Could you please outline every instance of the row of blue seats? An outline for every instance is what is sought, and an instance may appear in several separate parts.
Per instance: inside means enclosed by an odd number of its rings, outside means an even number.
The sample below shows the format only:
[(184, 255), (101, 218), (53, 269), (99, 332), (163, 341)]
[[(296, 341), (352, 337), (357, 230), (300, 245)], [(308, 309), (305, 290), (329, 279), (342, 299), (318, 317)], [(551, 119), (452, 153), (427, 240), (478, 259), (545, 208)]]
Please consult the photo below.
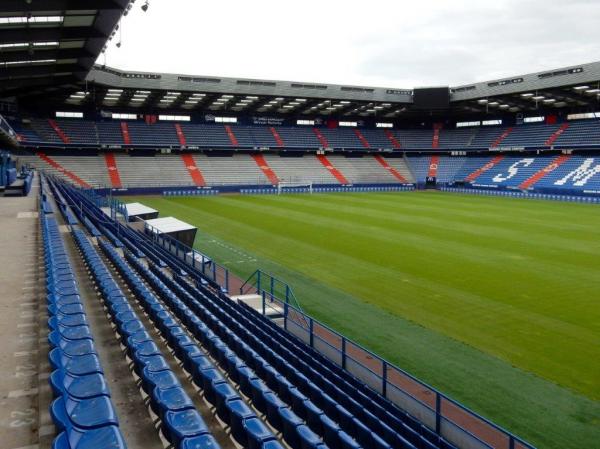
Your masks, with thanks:
[[(326, 415), (343, 423), (349, 424), (348, 414), (360, 419), (361, 423), (353, 420), (348, 432), (354, 436), (366, 447), (381, 447), (381, 443), (375, 434), (369, 434), (369, 428), (374, 430), (394, 447), (414, 447), (401, 433), (404, 426), (406, 435), (414, 437), (418, 447), (433, 447), (396, 420), (391, 420), (384, 409), (376, 405), (378, 395), (370, 390), (370, 397), (356, 388), (362, 384), (353, 385), (326, 368), (327, 364), (310, 354), (304, 352), (301, 343), (290, 350), (283, 347), (279, 338), (274, 338), (264, 331), (264, 325), (258, 326), (243, 317), (236, 306), (227, 299), (209, 307), (217, 317), (217, 322), (223, 322), (237, 331), (239, 337), (252, 345), (252, 349), (278, 368), (290, 379), (294, 381), (300, 393), (315, 402), (317, 406), (322, 408)], [(314, 421), (316, 432), (327, 430)], [(376, 417), (369, 409), (377, 409), (380, 413)], [(183, 279), (179, 278), (179, 282), (184, 283)], [(208, 305), (213, 301), (207, 300)], [(362, 422), (368, 425), (367, 429)]]
[[(265, 320), (266, 321), (254, 323), (257, 327), (256, 332), (263, 331), (271, 325), (283, 333), (284, 338), (278, 335), (277, 339), (291, 345), (288, 349), (292, 356), (299, 353), (306, 354), (305, 365), (315, 367), (325, 377), (335, 379), (338, 386), (336, 376), (340, 379), (344, 394), (350, 397), (356, 397), (360, 399), (359, 404), (383, 422), (389, 428), (397, 429), (397, 437), (387, 431), (387, 438), (401, 439), (397, 447), (408, 447), (406, 441), (418, 448), (445, 447), (451, 447), (450, 445), (417, 421), (394, 407), (386, 400), (342, 369), (317, 353), (306, 345)], [(243, 316), (244, 309), (234, 305), (228, 299), (224, 299), (222, 304), (218, 304), (215, 315), (226, 305), (233, 307), (231, 312)], [(170, 265), (174, 262), (171, 254), (167, 255), (162, 252), (161, 255)], [(140, 234), (135, 236), (138, 245), (142, 242), (150, 244), (144, 240), (144, 236)], [(371, 417), (367, 416), (371, 425), (377, 427), (378, 423)], [(252, 319), (259, 319), (259, 315), (253, 312)], [(217, 295), (213, 295), (212, 301), (220, 300)], [(218, 317), (222, 322), (228, 318)], [(160, 253), (162, 248), (154, 247)], [(367, 432), (363, 432), (363, 441)], [(316, 429), (320, 429), (318, 425), (314, 425)], [(360, 393), (357, 397), (355, 391)], [(331, 377), (332, 372), (335, 376)]]
[[(417, 421), (407, 416), (406, 419), (412, 426), (412, 427), (404, 425), (404, 430), (407, 437), (412, 440), (417, 447), (428, 447), (431, 443), (424, 440), (423, 435), (424, 435), (436, 443), (433, 444), (440, 446), (448, 446), (448, 443), (442, 440), (434, 433), (424, 426), (423, 426)], [(365, 402), (367, 403), (374, 398), (378, 400), (382, 398), (370, 389), (366, 389), (366, 392), (370, 394)], [(364, 384), (350, 376), (347, 377), (354, 382), (353, 388), (357, 388), (364, 387)], [(392, 425), (398, 424), (398, 420), (394, 419), (389, 412), (388, 415), (388, 422)], [(389, 401), (384, 401), (386, 406), (390, 405)], [(398, 413), (399, 409), (395, 409), (392, 413)], [(338, 366), (332, 364), (332, 366), (339, 370)], [(341, 373), (347, 373), (341, 369)], [(310, 355), (313, 357), (318, 353)], [(381, 412), (381, 407), (378, 411)], [(325, 362), (327, 358), (322, 361)]]
[(53, 371), (50, 377), (50, 384), (55, 398), (51, 405), (51, 414), (53, 421), (59, 432), (52, 445), (53, 449), (94, 449), (101, 447), (116, 449), (125, 449), (126, 445), (119, 429), (117, 417), (96, 351), (85, 313), (81, 301), (75, 277), (55, 218), (41, 214), (46, 270), (46, 285), (49, 317), (48, 324), (50, 331), (48, 339), (51, 349), (49, 359)]
[[(150, 271), (130, 254), (125, 255), (129, 262), (142, 276), (157, 293), (174, 314), (195, 337), (203, 344), (233, 380), (239, 385), (241, 390), (247, 397), (251, 398), (254, 405), (283, 436), (286, 441), (293, 449), (318, 448), (323, 449), (327, 447), (321, 440), (291, 409), (282, 407), (283, 403), (279, 399), (267, 386), (258, 379), (259, 369), (262, 373), (273, 370), (267, 363), (253, 363), (254, 371), (229, 348), (225, 341), (211, 331), (207, 325), (206, 315), (202, 316), (198, 314), (198, 306), (191, 297), (177, 294), (165, 285), (156, 274)], [(346, 437), (348, 444), (330, 447), (346, 447), (353, 448), (360, 447), (353, 442), (351, 438)], [(272, 414), (267, 412), (267, 402), (275, 407)], [(301, 407), (308, 407), (305, 403)]]
[[(290, 366), (299, 371), (311, 380), (315, 381), (323, 391), (333, 397), (339, 398), (352, 411), (364, 416), (365, 420), (389, 439), (390, 443), (398, 447), (406, 447), (406, 440), (416, 447), (422, 448), (441, 447), (449, 448), (451, 445), (409, 415), (404, 414), (389, 402), (342, 369), (261, 315), (241, 303), (241, 308), (225, 298), (220, 298), (201, 285), (203, 292), (193, 288), (182, 278), (175, 277), (182, 287), (186, 287), (196, 298), (201, 297), (205, 299), (205, 303), (217, 317), (219, 321), (237, 327), (245, 342), (252, 341), (258, 342), (257, 349), (264, 351), (266, 358), (272, 356), (271, 352), (275, 350), (285, 363), (282, 367)], [(402, 414), (404, 422), (397, 417)], [(390, 435), (390, 428), (395, 430)], [(362, 413), (362, 409), (369, 412)]]
[[(226, 329), (223, 338), (229, 341), (233, 348), (240, 345), (239, 352), (242, 357), (251, 357), (244, 360), (256, 369), (257, 374), (264, 374), (264, 380), (275, 389), (280, 391), (283, 386), (286, 396), (290, 387), (289, 383), (282, 386), (277, 384), (278, 379), (273, 379), (273, 370), (270, 364), (264, 359), (257, 363), (261, 357), (254, 353), (244, 342), (253, 341), (262, 347), (263, 351), (271, 351), (266, 345), (260, 343), (261, 339), (257, 338), (243, 326), (238, 325), (237, 329), (241, 336), (241, 340)], [(342, 430), (334, 423), (307, 398), (298, 391), (296, 405), (304, 403), (309, 413), (316, 412), (316, 418), (322, 417), (320, 423), (318, 418), (309, 421), (317, 433), (329, 435), (326, 442), (332, 446), (342, 445), (340, 441), (334, 435)], [(217, 332), (225, 327), (222, 323), (231, 318), (227, 313), (224, 317), (215, 318), (196, 301), (172, 280), (167, 277), (163, 272), (154, 268), (153, 272), (186, 302), (207, 323), (212, 324), (213, 328)], [(369, 434), (369, 430), (356, 421), (346, 420), (347, 428), (352, 433), (362, 440), (366, 447), (384, 447), (376, 435)], [(304, 379), (305, 392), (318, 402), (326, 394), (314, 388), (311, 389), (305, 376), (296, 371), (289, 377), (299, 376)], [(390, 438), (400, 447), (411, 447), (409, 443), (397, 435)], [(287, 360), (279, 358), (277, 362), (279, 370), (287, 370)], [(345, 394), (338, 391), (337, 397), (346, 405), (351, 402)], [(364, 416), (362, 405), (354, 404), (353, 410), (356, 414)], [(300, 407), (295, 410), (303, 417), (307, 416), (304, 408)], [(317, 381), (322, 378), (318, 373), (313, 372), (311, 377)], [(371, 426), (380, 427), (376, 420), (371, 418)], [(327, 392), (334, 394), (335, 386), (329, 383), (330, 390)], [(343, 406), (338, 406), (337, 411), (342, 410)], [(370, 398), (365, 398), (365, 403), (369, 402)], [(218, 308), (214, 311), (219, 314)], [(357, 432), (357, 428), (363, 432)], [(385, 429), (389, 433), (391, 429)], [(348, 435), (344, 433), (344, 439)]]
[(140, 385), (148, 400), (150, 408), (160, 421), (162, 434), (176, 449), (189, 449), (197, 447), (205, 447), (218, 448), (219, 446), (212, 436), (206, 424), (185, 391), (160, 350), (157, 346), (95, 249), (81, 230), (75, 230), (73, 234), (88, 268), (102, 295), (107, 311), (111, 316), (117, 332), (131, 362), (133, 371), (140, 380)]
[[(100, 247), (115, 266), (136, 296), (148, 315), (191, 377), (193, 381), (202, 391), (207, 402), (215, 408), (218, 417), (230, 427), (233, 438), (245, 448), (282, 449), (273, 434), (247, 405), (216, 368), (207, 356), (201, 350), (152, 292), (148, 289), (137, 275), (113, 248), (101, 241)], [(127, 252), (129, 259), (133, 260), (134, 256)], [(184, 307), (181, 302), (179, 306)], [(187, 311), (189, 316), (193, 315)]]

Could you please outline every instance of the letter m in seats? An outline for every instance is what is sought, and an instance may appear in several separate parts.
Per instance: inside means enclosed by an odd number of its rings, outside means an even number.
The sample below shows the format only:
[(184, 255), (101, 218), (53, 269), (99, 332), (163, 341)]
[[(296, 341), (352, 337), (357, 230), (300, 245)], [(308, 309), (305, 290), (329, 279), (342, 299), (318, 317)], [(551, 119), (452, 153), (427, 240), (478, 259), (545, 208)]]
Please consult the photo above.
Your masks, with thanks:
[(554, 185), (562, 186), (566, 184), (570, 179), (574, 186), (584, 186), (592, 177), (600, 172), (600, 163), (592, 167), (592, 164), (595, 162), (594, 158), (587, 158), (578, 168), (570, 172), (566, 176), (559, 180), (554, 183)]

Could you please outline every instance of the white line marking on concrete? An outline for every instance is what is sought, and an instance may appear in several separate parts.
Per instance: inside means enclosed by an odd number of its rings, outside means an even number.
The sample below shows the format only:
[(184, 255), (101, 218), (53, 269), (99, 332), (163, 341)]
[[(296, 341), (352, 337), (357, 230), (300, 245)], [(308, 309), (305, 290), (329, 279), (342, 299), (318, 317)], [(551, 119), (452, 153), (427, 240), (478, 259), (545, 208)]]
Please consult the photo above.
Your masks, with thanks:
[(17, 328), (20, 328), (33, 327), (37, 325), (36, 323), (19, 323), (21, 324), (17, 324)]
[(22, 351), (16, 352), (14, 353), (14, 357), (24, 357), (37, 354), (38, 352), (37, 350), (33, 350), (31, 351)]
[(25, 390), (14, 390), (9, 392), (8, 394), (8, 398), (17, 398), (26, 396), (30, 396), (37, 395), (38, 393), (38, 389), (36, 388), (31, 388), (33, 389)]
[(18, 305), (21, 307), (31, 307), (36, 306), (39, 304), (36, 302), (23, 302)]
[(24, 446), (16, 448), (12, 448), (15, 449), (39, 449), (39, 444), (31, 444), (33, 445)]

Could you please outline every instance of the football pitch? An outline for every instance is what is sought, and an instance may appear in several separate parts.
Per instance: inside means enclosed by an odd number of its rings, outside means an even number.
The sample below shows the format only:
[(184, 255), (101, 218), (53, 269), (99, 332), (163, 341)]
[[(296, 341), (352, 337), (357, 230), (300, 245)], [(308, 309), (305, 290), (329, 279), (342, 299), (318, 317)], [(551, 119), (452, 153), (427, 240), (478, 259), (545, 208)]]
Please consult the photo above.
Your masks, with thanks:
[(600, 431), (600, 207), (593, 205), (424, 192), (392, 193), (190, 197), (129, 197), (159, 210), (162, 216), (173, 216), (199, 227), (195, 246), (244, 279), (258, 267), (288, 282), (305, 311), (477, 412), (542, 448), (568, 448), (599, 447)]

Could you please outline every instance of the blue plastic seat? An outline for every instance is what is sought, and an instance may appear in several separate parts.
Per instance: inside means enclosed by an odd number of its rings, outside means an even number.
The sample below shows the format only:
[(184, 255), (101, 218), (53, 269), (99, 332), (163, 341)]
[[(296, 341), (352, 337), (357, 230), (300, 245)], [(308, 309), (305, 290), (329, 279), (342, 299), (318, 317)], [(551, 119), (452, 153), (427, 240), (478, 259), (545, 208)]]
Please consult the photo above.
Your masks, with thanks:
[(158, 416), (163, 416), (168, 411), (179, 411), (194, 408), (193, 402), (183, 388), (179, 387), (172, 387), (174, 388), (165, 389), (155, 388), (152, 392), (152, 402), (156, 404), (155, 411)]
[(154, 388), (167, 389), (181, 386), (179, 381), (172, 371), (165, 371), (153, 372), (143, 368), (141, 377), (144, 390), (149, 394)]
[(207, 370), (200, 371), (200, 376), (204, 395), (208, 402), (214, 405), (216, 403), (216, 399), (214, 389), (215, 385), (226, 382), (224, 377), (215, 369), (209, 369)]
[(82, 429), (90, 429), (97, 428), (109, 425), (118, 425), (117, 417), (109, 397), (105, 396), (97, 396), (92, 398), (84, 399), (65, 398), (61, 396), (53, 401), (50, 408), (53, 421), (59, 430), (64, 430), (72, 427), (76, 427)]
[(53, 443), (52, 449), (128, 449), (119, 428), (111, 425), (96, 429), (87, 430), (77, 429), (70, 429), (69, 433), (64, 432), (60, 433)]
[(257, 418), (249, 418), (243, 421), (243, 427), (245, 428), (247, 437), (247, 447), (250, 449), (261, 449), (264, 443), (275, 438), (271, 431), (267, 428), (263, 422)]
[(61, 352), (57, 347), (50, 352), (49, 358), (51, 366), (55, 369), (62, 369), (71, 374), (76, 376), (80, 376), (88, 374), (99, 373), (103, 373), (98, 357), (94, 354), (85, 354), (83, 355), (70, 357)]
[(229, 410), (227, 406), (228, 402), (235, 399), (239, 399), (239, 394), (227, 383), (222, 383), (215, 385), (214, 390), (216, 401), (215, 405), (218, 416), (225, 422), (229, 422)]
[(68, 356), (78, 356), (88, 354), (96, 354), (96, 352), (93, 341), (89, 339), (77, 340), (69, 340), (63, 339), (61, 335), (57, 332), (52, 332), (49, 336), (49, 343), (52, 348), (57, 348), (64, 354)]
[(322, 445), (322, 442), (318, 435), (313, 432), (307, 425), (302, 425), (296, 428), (299, 436), (300, 444), (302, 449), (315, 449)]
[(73, 376), (60, 369), (53, 371), (50, 377), (50, 383), (54, 393), (55, 397), (65, 394), (74, 398), (89, 398), (104, 395), (109, 396), (109, 391), (104, 376), (98, 373), (91, 374), (83, 376)]
[(88, 339), (93, 339), (91, 332), (88, 326), (84, 325), (71, 327), (64, 327), (59, 325), (57, 330), (63, 338), (71, 340)]
[(178, 411), (168, 411), (163, 415), (162, 428), (164, 433), (167, 438), (175, 447), (179, 447), (181, 441), (186, 438), (209, 433), (207, 426), (196, 409), (189, 409), (188, 410)]
[(300, 444), (300, 440), (298, 436), (297, 429), (303, 422), (290, 408), (286, 407), (279, 409), (279, 411), (283, 425), (283, 435), (285, 439), (293, 448), (297, 448)]
[(227, 406), (229, 413), (231, 432), (236, 441), (241, 444), (245, 444), (246, 440), (246, 434), (243, 425), (244, 420), (255, 416), (254, 412), (240, 399), (228, 401)]
[(220, 447), (216, 440), (210, 435), (206, 434), (201, 436), (189, 437), (184, 439), (180, 446), (181, 449), (220, 449)]

